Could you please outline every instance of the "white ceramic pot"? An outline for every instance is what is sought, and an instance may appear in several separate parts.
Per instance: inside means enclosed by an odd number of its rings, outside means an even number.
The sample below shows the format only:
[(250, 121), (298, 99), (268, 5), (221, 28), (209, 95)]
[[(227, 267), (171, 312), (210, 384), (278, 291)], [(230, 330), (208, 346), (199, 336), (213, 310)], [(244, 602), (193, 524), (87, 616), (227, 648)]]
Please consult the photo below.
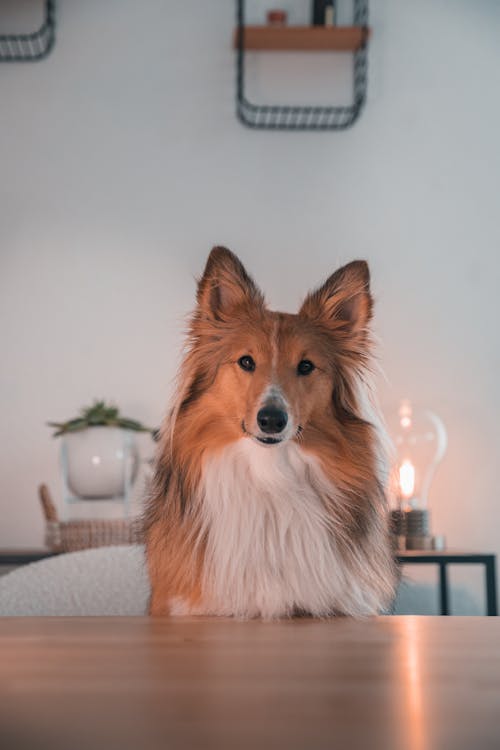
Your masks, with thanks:
[(113, 427), (97, 426), (64, 435), (62, 451), (63, 470), (68, 488), (74, 496), (84, 499), (107, 499), (125, 496), (128, 484), (133, 482), (137, 473), (139, 459), (134, 432)]

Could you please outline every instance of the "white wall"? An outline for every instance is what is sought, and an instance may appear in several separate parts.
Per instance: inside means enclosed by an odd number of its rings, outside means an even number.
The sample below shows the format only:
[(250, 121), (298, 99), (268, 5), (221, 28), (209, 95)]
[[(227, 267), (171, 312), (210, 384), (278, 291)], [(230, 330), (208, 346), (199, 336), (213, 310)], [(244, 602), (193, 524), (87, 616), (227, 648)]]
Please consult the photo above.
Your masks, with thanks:
[[(229, 44), (234, 22), (233, 0), (171, 2), (119, 0), (60, 0), (58, 38), (54, 52), (44, 63), (0, 65), (0, 149), (2, 172), (0, 183), (0, 546), (40, 545), (44, 529), (34, 490), (45, 479), (60, 497), (57, 450), (44, 421), (67, 418), (95, 396), (112, 397), (129, 415), (157, 424), (166, 403), (177, 364), (183, 316), (193, 303), (194, 282), (211, 244), (224, 243), (236, 250), (265, 289), (273, 306), (294, 310), (303, 293), (342, 262), (360, 256), (371, 262), (383, 366), (389, 381), (380, 385), (384, 404), (406, 395), (440, 412), (449, 430), (449, 452), (433, 487), (434, 530), (446, 533), (452, 546), (500, 552), (500, 499), (498, 491), (500, 338), (498, 334), (500, 266), (499, 190), (500, 186), (500, 5), (494, 0), (381, 0), (372, 3), (371, 86), (367, 109), (353, 130), (335, 134), (255, 132), (242, 127), (234, 117), (234, 60)], [(316, 65), (302, 57), (252, 59), (250, 81), (255, 99), (270, 80), (288, 95), (296, 83), (305, 95), (325, 100), (325, 80), (305, 75)], [(327, 93), (335, 81), (335, 62), (326, 57)]]

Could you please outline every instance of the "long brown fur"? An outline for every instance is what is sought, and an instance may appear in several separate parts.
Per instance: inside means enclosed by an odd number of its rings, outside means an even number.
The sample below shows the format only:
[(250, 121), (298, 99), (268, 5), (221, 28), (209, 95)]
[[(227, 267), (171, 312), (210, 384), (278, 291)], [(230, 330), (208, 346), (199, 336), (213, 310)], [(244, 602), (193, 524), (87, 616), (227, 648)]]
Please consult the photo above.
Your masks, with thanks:
[(147, 558), (152, 590), (150, 609), (152, 615), (169, 614), (169, 602), (178, 596), (194, 605), (202, 600), (204, 552), (197, 498), (205, 459), (243, 437), (242, 424), (252, 423), (268, 373), (265, 367), (249, 376), (238, 369), (236, 361), (251, 345), (256, 357), (266, 360), (270, 339), (275, 335), (279, 351), (298, 361), (304, 356), (304, 348), (314, 351), (319, 364), (314, 388), (284, 365), (278, 375), (295, 411), (300, 415), (300, 430), (294, 438), (304, 451), (318, 458), (324, 473), (343, 499), (331, 510), (343, 525), (337, 544), (346, 566), (367, 586), (379, 587), (382, 603), (389, 603), (395, 578), (386, 529), (386, 505), (383, 482), (379, 467), (380, 439), (377, 426), (367, 421), (359, 402), (359, 386), (364, 386), (370, 365), (371, 345), (368, 326), (372, 315), (368, 265), (358, 260), (335, 272), (323, 285), (307, 297), (297, 315), (267, 311), (262, 295), (237, 258), (227, 248), (213, 248), (197, 291), (197, 305), (190, 322), (187, 349), (179, 374), (178, 387), (172, 410), (162, 427), (153, 485), (145, 520)]

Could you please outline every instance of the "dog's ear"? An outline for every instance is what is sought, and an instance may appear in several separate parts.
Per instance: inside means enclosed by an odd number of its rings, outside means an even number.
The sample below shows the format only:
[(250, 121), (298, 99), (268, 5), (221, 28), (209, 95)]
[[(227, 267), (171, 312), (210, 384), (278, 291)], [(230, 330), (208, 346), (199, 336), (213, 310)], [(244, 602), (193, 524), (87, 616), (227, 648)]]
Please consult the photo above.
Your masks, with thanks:
[(197, 300), (200, 309), (209, 319), (222, 320), (243, 306), (248, 304), (262, 306), (264, 302), (263, 295), (253, 281), (236, 255), (226, 248), (219, 246), (213, 248), (209, 255), (203, 275), (198, 285)]
[(358, 260), (345, 265), (332, 274), (322, 286), (308, 295), (300, 310), (299, 315), (331, 327), (340, 333), (355, 336), (364, 332), (371, 318), (373, 302), (370, 292), (370, 277), (368, 265), (365, 261)]

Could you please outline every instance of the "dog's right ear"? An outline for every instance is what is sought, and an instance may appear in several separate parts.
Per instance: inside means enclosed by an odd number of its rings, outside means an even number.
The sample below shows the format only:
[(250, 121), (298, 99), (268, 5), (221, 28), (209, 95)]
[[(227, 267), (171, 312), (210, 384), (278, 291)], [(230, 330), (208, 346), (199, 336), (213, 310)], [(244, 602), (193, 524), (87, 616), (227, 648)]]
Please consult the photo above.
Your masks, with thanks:
[(249, 275), (236, 255), (224, 247), (218, 246), (213, 248), (209, 255), (203, 275), (198, 285), (197, 294), (197, 300), (199, 308), (206, 317), (220, 321), (227, 318), (240, 308), (246, 305), (254, 305), (263, 306), (264, 302), (263, 295)]
[(299, 314), (327, 326), (344, 338), (353, 340), (365, 334), (366, 328), (371, 318), (373, 302), (370, 291), (370, 278), (369, 269), (366, 261), (358, 260), (345, 265), (330, 276), (322, 286), (308, 295), (301, 308)]

